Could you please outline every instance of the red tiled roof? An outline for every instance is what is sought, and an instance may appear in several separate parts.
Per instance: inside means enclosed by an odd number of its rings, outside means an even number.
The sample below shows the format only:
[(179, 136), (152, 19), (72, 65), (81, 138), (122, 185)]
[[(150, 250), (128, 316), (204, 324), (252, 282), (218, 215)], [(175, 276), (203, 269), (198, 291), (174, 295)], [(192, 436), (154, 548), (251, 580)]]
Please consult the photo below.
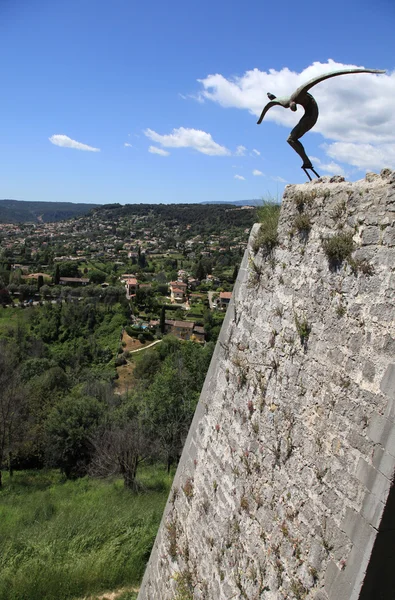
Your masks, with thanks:
[(174, 281), (176, 282), (170, 282), (170, 284), (169, 285), (175, 288), (187, 288), (187, 284), (179, 281)]
[(220, 292), (220, 299), (230, 299), (232, 296), (232, 292)]

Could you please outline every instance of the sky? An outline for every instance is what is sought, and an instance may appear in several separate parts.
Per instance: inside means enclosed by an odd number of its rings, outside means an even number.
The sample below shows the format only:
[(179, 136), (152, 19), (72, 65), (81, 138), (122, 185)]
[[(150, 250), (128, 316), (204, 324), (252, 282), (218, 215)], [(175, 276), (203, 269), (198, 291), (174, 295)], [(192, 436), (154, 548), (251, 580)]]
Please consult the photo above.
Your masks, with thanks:
[(297, 112), (274, 106), (259, 126), (255, 123), (268, 100), (266, 93), (289, 96), (297, 87), (324, 72), (351, 67), (387, 70), (384, 75), (360, 74), (332, 78), (311, 89), (321, 112), (316, 126), (301, 139), (319, 174), (340, 174), (352, 181), (363, 178), (366, 172), (395, 166), (395, 0), (267, 1), (201, 0), (197, 2), (144, 0), (0, 0), (0, 198), (35, 201), (59, 201), (101, 203), (168, 203), (241, 200), (261, 198), (281, 199), (285, 184), (305, 182), (300, 158), (285, 140), (304, 112), (301, 106)]

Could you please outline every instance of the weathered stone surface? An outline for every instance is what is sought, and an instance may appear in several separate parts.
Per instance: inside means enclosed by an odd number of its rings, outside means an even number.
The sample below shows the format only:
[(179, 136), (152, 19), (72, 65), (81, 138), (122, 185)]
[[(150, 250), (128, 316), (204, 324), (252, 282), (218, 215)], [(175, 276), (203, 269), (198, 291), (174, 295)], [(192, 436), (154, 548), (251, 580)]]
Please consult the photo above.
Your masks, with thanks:
[[(278, 231), (279, 243), (270, 260), (247, 249), (209, 370), (139, 596), (139, 600), (173, 600), (181, 595), (182, 581), (189, 583), (193, 600), (263, 599), (268, 600), (356, 600), (362, 598), (367, 571), (372, 579), (379, 580), (380, 559), (372, 562), (378, 530), (382, 531), (386, 504), (391, 492), (395, 466), (395, 327), (394, 323), (395, 205), (395, 173), (387, 168), (378, 175), (369, 173), (363, 181), (351, 183), (326, 176), (309, 184), (286, 186)], [(354, 265), (345, 260), (332, 271), (320, 241), (350, 227), (355, 235)], [(313, 226), (307, 238), (288, 235), (301, 208)], [(169, 557), (169, 524), (176, 533), (177, 556)], [(188, 498), (181, 490), (187, 479), (193, 479), (193, 496)], [(389, 553), (388, 537), (394, 528), (387, 525), (381, 543)], [(255, 236), (259, 226), (254, 226), (251, 237)], [(386, 581), (391, 586), (391, 568)]]

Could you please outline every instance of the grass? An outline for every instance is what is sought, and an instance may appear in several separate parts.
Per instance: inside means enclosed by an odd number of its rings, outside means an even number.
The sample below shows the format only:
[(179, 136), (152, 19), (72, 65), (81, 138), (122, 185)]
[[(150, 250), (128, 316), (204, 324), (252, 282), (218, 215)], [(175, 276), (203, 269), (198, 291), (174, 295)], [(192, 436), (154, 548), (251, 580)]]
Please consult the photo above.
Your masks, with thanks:
[[(102, 481), (86, 478), (75, 481), (63, 481), (58, 472), (16, 472), (12, 481), (5, 475), (4, 487), (0, 492), (0, 600), (59, 600), (84, 597), (101, 591), (139, 584), (158, 528), (171, 483), (163, 467), (151, 466), (141, 469), (139, 480), (144, 485), (144, 493), (133, 495), (127, 491), (120, 480)], [(128, 598), (134, 598), (131, 591)]]
[(262, 248), (264, 255), (269, 255), (278, 243), (278, 236), (277, 231), (280, 212), (280, 205), (273, 201), (264, 201), (263, 205), (257, 209), (257, 214), (261, 225), (253, 243), (253, 250), (256, 254)]
[(10, 327), (15, 327), (18, 322), (18, 318), (23, 316), (20, 308), (9, 308), (11, 307), (3, 308), (0, 307), (0, 335), (3, 333), (8, 331)]

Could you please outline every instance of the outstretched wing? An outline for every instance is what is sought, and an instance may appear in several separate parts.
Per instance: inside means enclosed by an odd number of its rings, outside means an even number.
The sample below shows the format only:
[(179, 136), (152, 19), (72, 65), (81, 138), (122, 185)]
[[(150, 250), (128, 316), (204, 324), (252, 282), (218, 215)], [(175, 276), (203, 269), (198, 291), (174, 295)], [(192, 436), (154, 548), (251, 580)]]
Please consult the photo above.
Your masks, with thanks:
[(299, 87), (291, 96), (291, 101), (295, 101), (299, 96), (304, 94), (311, 88), (317, 84), (325, 80), (336, 76), (348, 74), (365, 73), (372, 73), (381, 74), (387, 72), (384, 70), (378, 70), (358, 68), (351, 68), (331, 72), (318, 76), (312, 79), (305, 84)]
[(258, 121), (257, 120), (257, 124), (260, 124), (262, 121), (264, 117), (270, 108), (274, 106), (279, 105), (284, 107), (284, 101), (277, 99), (272, 101), (271, 101), (267, 104), (266, 105), (263, 110)]

